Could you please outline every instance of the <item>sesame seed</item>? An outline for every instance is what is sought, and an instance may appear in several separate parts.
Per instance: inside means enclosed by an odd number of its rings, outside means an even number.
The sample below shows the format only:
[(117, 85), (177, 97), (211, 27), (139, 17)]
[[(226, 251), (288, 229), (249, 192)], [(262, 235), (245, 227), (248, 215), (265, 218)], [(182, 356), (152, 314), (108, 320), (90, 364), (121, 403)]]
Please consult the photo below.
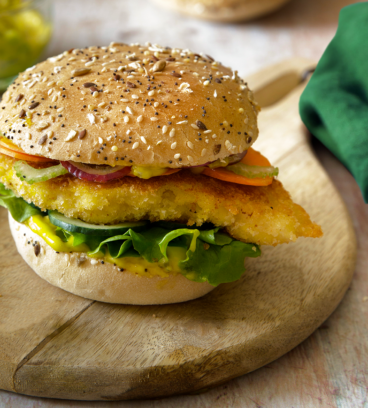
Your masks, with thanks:
[(153, 121), (158, 121), (158, 118), (154, 117), (151, 117), (150, 120)]
[(41, 130), (45, 129), (51, 125), (47, 122), (42, 121), (36, 124), (36, 128), (37, 130)]
[(88, 113), (87, 116), (87, 117), (92, 125), (93, 124), (95, 123), (95, 117), (92, 113)]
[(206, 149), (203, 149), (201, 153), (202, 158), (204, 155), (205, 157), (205, 155), (207, 151)]
[(171, 144), (171, 149), (175, 149), (177, 146), (177, 142), (175, 142)]
[(215, 135), (214, 133), (212, 136), (213, 139), (216, 139), (217, 137), (216, 133)]
[(124, 118), (124, 122), (127, 123), (128, 123), (130, 119), (128, 118), (130, 117), (126, 116)]
[(132, 147), (132, 149), (135, 149), (139, 147), (139, 142), (135, 142)]
[(233, 148), (233, 146), (229, 140), (226, 140), (225, 142), (225, 146), (230, 152)]
[(179, 159), (180, 157), (180, 153), (178, 153), (174, 155), (175, 160), (176, 159)]
[(191, 127), (197, 130), (199, 130), (199, 127), (195, 124), (191, 124)]
[(187, 156), (188, 161), (192, 162), (193, 161), (193, 157), (191, 156)]
[(193, 147), (194, 147), (192, 142), (188, 141), (187, 142), (187, 146), (191, 149), (193, 149)]
[(141, 136), (141, 139), (143, 143), (147, 144), (146, 138), (143, 136)]
[(71, 130), (65, 140), (66, 141), (71, 141), (77, 134), (78, 133), (74, 130)]
[(175, 135), (175, 129), (172, 129), (170, 132), (169, 136), (172, 137), (176, 136)]
[(114, 145), (115, 146), (112, 146), (111, 150), (112, 148), (112, 151), (116, 152), (118, 149), (118, 147)]

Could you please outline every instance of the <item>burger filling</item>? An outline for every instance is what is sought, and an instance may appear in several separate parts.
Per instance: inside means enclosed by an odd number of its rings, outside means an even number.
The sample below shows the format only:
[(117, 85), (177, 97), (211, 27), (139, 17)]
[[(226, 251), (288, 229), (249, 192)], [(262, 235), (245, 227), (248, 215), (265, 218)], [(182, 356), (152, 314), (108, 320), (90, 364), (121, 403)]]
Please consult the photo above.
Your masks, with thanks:
[(113, 263), (122, 271), (126, 269), (134, 273), (147, 276), (159, 276), (164, 277), (171, 273), (181, 273), (188, 279), (198, 282), (208, 282), (215, 286), (221, 283), (234, 281), (239, 279), (244, 271), (244, 257), (258, 257), (261, 253), (258, 245), (238, 241), (210, 225), (204, 225), (199, 228), (186, 226), (178, 223), (162, 222), (153, 223), (141, 222), (108, 226), (94, 225), (66, 217), (59, 213), (54, 211), (43, 212), (35, 206), (18, 197), (10, 190), (0, 183), (0, 204), (8, 209), (15, 220), (26, 225), (29, 229), (38, 235), (52, 248), (57, 252), (78, 252), (101, 261)]
[[(181, 168), (166, 168), (142, 166), (135, 165), (131, 166), (116, 166), (85, 164), (72, 161), (63, 161), (59, 162), (39, 156), (33, 156), (25, 153), (8, 139), (3, 136), (0, 140), (0, 153), (13, 157), (20, 160), (15, 165), (17, 176), (23, 179), (29, 184), (47, 180), (65, 174), (69, 173), (80, 179), (101, 183), (105, 183), (116, 179), (120, 179), (126, 176), (148, 179), (155, 177), (172, 174), (181, 170)], [(194, 174), (202, 174), (215, 178), (238, 184), (263, 186), (272, 184), (273, 177), (278, 175), (278, 168), (271, 166), (269, 161), (258, 152), (250, 148), (249, 150), (242, 153), (229, 156), (224, 159), (220, 159), (213, 162), (190, 168)], [(27, 163), (49, 163), (46, 170), (45, 168), (35, 170), (33, 166)]]
[(272, 178), (278, 174), (278, 169), (271, 166), (268, 160), (259, 153), (251, 149), (245, 154), (190, 169), (168, 169), (137, 166), (102, 166), (71, 162), (59, 162), (39, 156), (30, 156), (3, 137), (0, 146), (0, 204), (8, 209), (15, 220), (25, 225), (58, 253), (75, 252), (80, 254), (80, 259), (90, 258), (90, 262), (111, 262), (121, 271), (125, 270), (144, 276), (166, 276), (180, 273), (189, 279), (198, 282), (207, 282), (215, 286), (221, 283), (239, 280), (244, 270), (244, 258), (260, 256), (259, 244), (275, 244), (294, 241), (299, 236), (319, 236), (321, 232), (301, 207), (293, 203), (281, 184)]

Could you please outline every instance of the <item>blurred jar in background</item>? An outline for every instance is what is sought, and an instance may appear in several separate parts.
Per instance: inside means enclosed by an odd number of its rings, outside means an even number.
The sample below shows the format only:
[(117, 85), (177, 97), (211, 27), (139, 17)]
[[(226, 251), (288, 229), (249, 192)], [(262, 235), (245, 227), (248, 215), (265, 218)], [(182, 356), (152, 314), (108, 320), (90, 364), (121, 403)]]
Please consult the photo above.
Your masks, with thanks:
[(191, 16), (208, 20), (223, 22), (233, 22), (246, 20), (256, 18), (260, 16), (274, 11), (286, 3), (291, 0), (153, 0), (153, 2), (161, 6), (184, 13)]
[(52, 0), (0, 0), (0, 90), (4, 90), (17, 74), (36, 63), (45, 47), (48, 43), (50, 39), (52, 30), (51, 19), (51, 12)]

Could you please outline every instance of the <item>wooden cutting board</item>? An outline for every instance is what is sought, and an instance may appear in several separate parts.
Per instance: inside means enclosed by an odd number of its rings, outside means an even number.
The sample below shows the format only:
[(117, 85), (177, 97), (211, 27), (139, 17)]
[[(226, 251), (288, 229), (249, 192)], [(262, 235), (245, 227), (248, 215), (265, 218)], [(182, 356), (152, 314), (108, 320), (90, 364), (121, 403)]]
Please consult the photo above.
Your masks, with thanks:
[(247, 260), (247, 271), (239, 282), (221, 285), (205, 297), (187, 303), (162, 306), (124, 306), (99, 303), (75, 296), (52, 286), (38, 277), (23, 261), (17, 253), (7, 225), (7, 211), (0, 209), (0, 389), (35, 396), (85, 400), (115, 400), (159, 397), (183, 393), (193, 393), (222, 383), (256, 369), (276, 359), (293, 348), (311, 334), (335, 309), (349, 286), (355, 265), (356, 243), (350, 219), (341, 198), (311, 150), (308, 137), (298, 115), (298, 101), (305, 84), (300, 82), (305, 70), (311, 66), (309, 61), (297, 59), (280, 64), (251, 77), (249, 81), (262, 105), (267, 106), (260, 115), (260, 138), (255, 145), (280, 168), (280, 179), (296, 201), (304, 206), (314, 220), (322, 225), (324, 237), (318, 240), (300, 238), (297, 243), (275, 247), (264, 247), (262, 258)]

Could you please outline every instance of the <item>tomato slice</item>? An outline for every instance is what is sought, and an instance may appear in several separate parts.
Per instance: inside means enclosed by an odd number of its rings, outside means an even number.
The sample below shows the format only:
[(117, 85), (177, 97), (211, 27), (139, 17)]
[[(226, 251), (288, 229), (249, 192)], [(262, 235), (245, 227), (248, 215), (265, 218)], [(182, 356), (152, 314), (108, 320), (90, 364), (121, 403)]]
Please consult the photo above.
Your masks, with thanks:
[[(257, 178), (248, 178), (234, 173), (230, 171), (223, 167), (212, 169), (207, 167), (203, 170), (202, 174), (218, 179), (229, 182), (238, 184), (256, 186), (267, 186), (273, 183), (273, 177)], [(268, 159), (259, 152), (251, 148), (249, 148), (247, 153), (240, 162), (252, 166), (263, 166), (267, 167), (271, 165)]]

